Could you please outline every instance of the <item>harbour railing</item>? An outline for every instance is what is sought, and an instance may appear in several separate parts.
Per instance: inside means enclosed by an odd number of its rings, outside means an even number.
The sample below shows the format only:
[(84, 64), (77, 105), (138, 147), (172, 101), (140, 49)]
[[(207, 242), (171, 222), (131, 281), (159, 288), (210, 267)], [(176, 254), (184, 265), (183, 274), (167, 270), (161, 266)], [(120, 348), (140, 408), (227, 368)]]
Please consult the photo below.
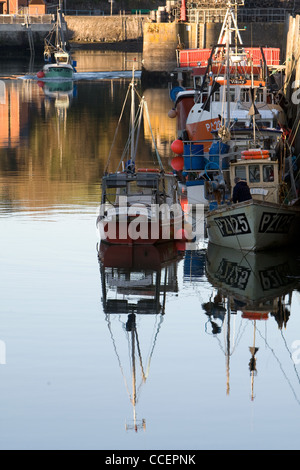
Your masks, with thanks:
[[(249, 9), (239, 8), (237, 15), (237, 19), (239, 23), (255, 23), (259, 22), (268, 23), (284, 23), (288, 12), (286, 9), (276, 8), (265, 8)], [(207, 9), (187, 8), (187, 21), (191, 23), (223, 23), (226, 13), (227, 9)]]
[(35, 24), (50, 24), (55, 20), (54, 15), (50, 14), (44, 15), (35, 15), (20, 14), (16, 15), (0, 15), (0, 24), (28, 24), (26, 23)]

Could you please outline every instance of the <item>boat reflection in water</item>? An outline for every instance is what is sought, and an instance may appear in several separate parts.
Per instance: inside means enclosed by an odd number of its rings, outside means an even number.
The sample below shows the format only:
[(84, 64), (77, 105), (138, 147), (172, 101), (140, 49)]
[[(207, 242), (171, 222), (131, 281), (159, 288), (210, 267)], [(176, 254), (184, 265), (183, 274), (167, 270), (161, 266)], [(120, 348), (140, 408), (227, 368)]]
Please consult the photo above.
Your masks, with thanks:
[[(172, 242), (158, 245), (133, 245), (129, 246), (101, 244), (98, 253), (102, 287), (102, 301), (103, 307), (114, 348), (125, 384), (133, 409), (133, 422), (126, 424), (126, 430), (132, 429), (137, 431), (146, 427), (145, 419), (138, 421), (136, 413), (136, 409), (141, 387), (147, 380), (149, 373), (150, 365), (158, 335), (164, 318), (167, 293), (178, 293), (177, 268), (178, 261), (183, 257), (183, 252), (178, 252), (176, 244)], [(124, 364), (122, 358), (128, 358), (128, 350), (130, 354), (130, 364)], [(130, 381), (126, 378), (130, 376)]]
[(45, 82), (39, 81), (38, 84), (43, 90), (46, 99), (54, 103), (55, 108), (58, 110), (67, 110), (70, 106), (72, 102), (73, 97), (76, 96), (76, 87), (72, 81), (59, 81)]
[[(253, 326), (253, 343), (249, 348), (250, 354), (249, 367), (251, 379), (251, 399), (254, 399), (254, 377), (257, 373), (256, 364), (256, 355), (259, 349), (255, 343), (257, 327), (257, 322), (273, 319), (277, 322), (279, 331), (286, 328), (289, 320), (293, 291), (300, 287), (300, 264), (299, 259), (294, 253), (284, 252), (264, 252), (257, 254), (251, 252), (244, 254), (238, 251), (209, 244), (206, 256), (206, 277), (215, 289), (209, 301), (201, 305), (209, 319), (206, 325), (206, 332), (216, 336), (223, 332), (226, 339), (224, 349), (226, 358), (227, 378), (227, 393), (229, 393), (229, 361), (237, 341), (232, 339), (231, 319), (252, 322)], [(235, 331), (243, 331), (236, 327)]]

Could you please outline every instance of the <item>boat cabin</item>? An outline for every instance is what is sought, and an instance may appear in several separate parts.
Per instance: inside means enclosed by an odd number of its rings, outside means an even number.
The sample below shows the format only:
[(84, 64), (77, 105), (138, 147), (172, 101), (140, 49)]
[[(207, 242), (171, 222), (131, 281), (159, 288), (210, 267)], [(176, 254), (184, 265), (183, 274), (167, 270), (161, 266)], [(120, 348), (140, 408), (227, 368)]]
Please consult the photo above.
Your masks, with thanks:
[(127, 205), (138, 204), (142, 204), (146, 206), (153, 204), (162, 204), (166, 203), (170, 205), (177, 202), (175, 188), (177, 187), (175, 177), (171, 174), (162, 174), (158, 171), (151, 172), (139, 170), (135, 173), (129, 173), (123, 172), (110, 174), (103, 177), (102, 184), (102, 204), (120, 205), (122, 196), (127, 198)]
[(59, 64), (68, 64), (69, 62), (69, 54), (65, 52), (56, 52), (54, 55), (56, 63)]
[(270, 202), (279, 203), (279, 179), (278, 162), (267, 159), (259, 159), (239, 160), (230, 164), (230, 179), (231, 187), (234, 188), (234, 179), (237, 177), (246, 180), (251, 192), (253, 199)]
[[(221, 86), (213, 92), (213, 86), (210, 86), (208, 90), (203, 92), (201, 98), (204, 103), (209, 96), (214, 109), (220, 107), (220, 114), (225, 101), (226, 103), (228, 95), (228, 99), (231, 104), (231, 117), (234, 123), (234, 127), (248, 127), (252, 126), (252, 118), (249, 113), (252, 104), (251, 93), (251, 82), (248, 81), (240, 84), (231, 83), (228, 90), (227, 86), (227, 82), (221, 78), (216, 80)], [(277, 124), (277, 116), (269, 107), (270, 105), (274, 105), (274, 98), (269, 92), (265, 86), (265, 82), (260, 82), (255, 85), (255, 102), (260, 114), (260, 117), (256, 117), (256, 123), (257, 127), (272, 128), (276, 128)], [(227, 117), (227, 110), (225, 106), (223, 115)]]

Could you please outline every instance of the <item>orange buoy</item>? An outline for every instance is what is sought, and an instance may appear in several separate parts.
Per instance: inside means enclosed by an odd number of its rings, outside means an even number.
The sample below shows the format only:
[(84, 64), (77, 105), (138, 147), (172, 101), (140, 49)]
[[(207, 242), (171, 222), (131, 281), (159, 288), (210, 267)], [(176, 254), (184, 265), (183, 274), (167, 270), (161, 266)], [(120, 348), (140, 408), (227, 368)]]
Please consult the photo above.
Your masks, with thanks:
[(241, 152), (241, 158), (244, 159), (264, 159), (269, 158), (270, 155), (268, 150), (258, 149), (248, 149), (250, 150), (245, 150)]
[(175, 153), (180, 155), (183, 154), (184, 149), (183, 142), (181, 139), (176, 139), (178, 140), (173, 141), (171, 145), (171, 150)]
[(43, 78), (45, 75), (43, 71), (39, 71), (38, 73), (37, 71), (37, 77), (39, 78)]
[(171, 166), (174, 170), (178, 171), (182, 171), (184, 167), (184, 160), (182, 156), (177, 156), (173, 158), (171, 162)]

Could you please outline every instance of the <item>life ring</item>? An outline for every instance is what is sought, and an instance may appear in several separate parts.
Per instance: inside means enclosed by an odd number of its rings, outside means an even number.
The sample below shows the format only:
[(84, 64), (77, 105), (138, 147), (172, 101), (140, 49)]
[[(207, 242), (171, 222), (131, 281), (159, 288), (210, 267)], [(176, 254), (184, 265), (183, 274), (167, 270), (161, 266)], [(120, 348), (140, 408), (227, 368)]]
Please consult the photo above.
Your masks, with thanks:
[(268, 150), (256, 149), (250, 149), (241, 152), (241, 158), (244, 159), (265, 159), (269, 158), (270, 155)]

